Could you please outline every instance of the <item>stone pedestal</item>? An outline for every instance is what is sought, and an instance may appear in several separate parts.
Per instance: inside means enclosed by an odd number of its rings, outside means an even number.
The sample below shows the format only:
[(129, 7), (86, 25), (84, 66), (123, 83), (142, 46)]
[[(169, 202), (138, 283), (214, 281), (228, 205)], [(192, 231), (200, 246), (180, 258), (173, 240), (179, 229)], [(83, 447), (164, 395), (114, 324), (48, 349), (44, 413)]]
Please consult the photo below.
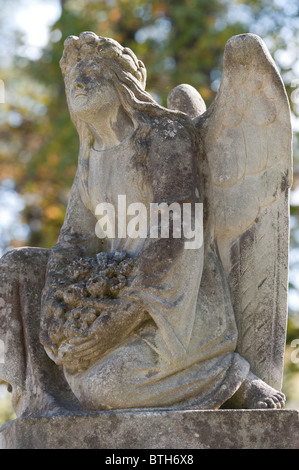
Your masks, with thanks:
[(0, 428), (0, 448), (5, 449), (290, 449), (299, 448), (299, 410), (165, 410), (157, 409), (152, 411), (136, 410), (117, 410), (67, 416), (20, 418), (7, 423)]

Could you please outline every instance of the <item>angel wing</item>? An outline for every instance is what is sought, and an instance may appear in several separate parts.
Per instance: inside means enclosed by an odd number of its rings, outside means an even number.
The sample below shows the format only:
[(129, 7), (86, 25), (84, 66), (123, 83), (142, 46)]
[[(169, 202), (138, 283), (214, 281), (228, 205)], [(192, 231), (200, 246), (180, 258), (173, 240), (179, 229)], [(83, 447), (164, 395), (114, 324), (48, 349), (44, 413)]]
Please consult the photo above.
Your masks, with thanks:
[(289, 189), (292, 182), (292, 135), (289, 105), (283, 83), (275, 65), (264, 43), (257, 35), (243, 34), (231, 38), (226, 45), (224, 54), (223, 73), (220, 87), (215, 99), (206, 112), (194, 118), (194, 110), (198, 109), (195, 90), (172, 91), (168, 106), (185, 112), (188, 105), (185, 94), (193, 103), (190, 115), (193, 119), (210, 168), (210, 185), (209, 203), (213, 221), (215, 239), (228, 281), (238, 329), (237, 351), (250, 363), (252, 371), (267, 383), (278, 390), (281, 389), (287, 317), (289, 214)]

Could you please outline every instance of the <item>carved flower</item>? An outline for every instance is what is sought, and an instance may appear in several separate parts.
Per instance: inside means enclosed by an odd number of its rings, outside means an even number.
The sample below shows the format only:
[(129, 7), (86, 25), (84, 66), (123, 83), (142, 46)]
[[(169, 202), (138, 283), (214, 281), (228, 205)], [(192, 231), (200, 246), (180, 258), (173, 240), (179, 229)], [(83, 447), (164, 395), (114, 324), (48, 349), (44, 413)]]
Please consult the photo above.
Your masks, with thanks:
[(54, 344), (59, 345), (71, 338), (79, 335), (85, 332), (102, 312), (101, 305), (101, 299), (108, 298), (116, 298), (124, 287), (127, 285), (127, 279), (133, 269), (134, 263), (124, 250), (120, 250), (109, 254), (102, 252), (98, 253), (95, 258), (84, 258), (78, 257), (65, 269), (63, 282), (58, 281), (58, 287), (56, 291), (56, 298), (65, 305), (65, 313), (54, 316), (49, 328), (49, 335), (51, 340)]

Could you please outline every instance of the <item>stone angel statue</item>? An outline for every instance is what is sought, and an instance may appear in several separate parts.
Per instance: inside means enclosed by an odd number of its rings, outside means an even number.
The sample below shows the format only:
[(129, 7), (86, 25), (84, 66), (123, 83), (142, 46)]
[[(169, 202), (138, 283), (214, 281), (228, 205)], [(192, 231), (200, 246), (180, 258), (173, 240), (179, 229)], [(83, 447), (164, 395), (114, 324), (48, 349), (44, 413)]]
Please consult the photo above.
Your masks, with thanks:
[[(274, 63), (261, 39), (255, 35), (245, 34), (231, 38), (226, 45), (221, 86), (213, 103), (207, 110), (198, 92), (189, 85), (180, 85), (169, 93), (168, 108), (161, 107), (145, 90), (147, 69), (131, 50), (110, 39), (86, 31), (78, 37), (72, 35), (66, 40), (61, 64), (69, 110), (80, 139), (78, 166), (60, 236), (52, 250), (25, 248), (8, 252), (1, 260), (0, 336), (5, 342), (5, 363), (0, 365), (0, 374), (12, 387), (14, 407), (19, 415), (51, 413), (61, 410), (93, 410), (154, 407), (211, 409), (228, 408), (283, 408), (285, 399), (281, 392), (287, 309), (288, 253), (288, 195), (292, 179), (290, 111), (284, 86)], [(176, 210), (189, 209), (189, 221), (196, 226), (198, 204), (203, 208), (203, 242), (188, 249), (184, 230), (187, 220), (178, 219)], [(152, 207), (161, 209), (157, 228), (148, 218), (142, 234), (136, 225), (133, 231), (123, 224), (124, 215), (137, 215), (132, 209), (137, 201), (149, 215)], [(162, 236), (163, 209), (171, 220), (168, 236)], [(179, 220), (179, 231), (174, 231), (175, 220)], [(155, 229), (158, 236), (148, 236)], [(99, 210), (104, 202), (106, 211)]]

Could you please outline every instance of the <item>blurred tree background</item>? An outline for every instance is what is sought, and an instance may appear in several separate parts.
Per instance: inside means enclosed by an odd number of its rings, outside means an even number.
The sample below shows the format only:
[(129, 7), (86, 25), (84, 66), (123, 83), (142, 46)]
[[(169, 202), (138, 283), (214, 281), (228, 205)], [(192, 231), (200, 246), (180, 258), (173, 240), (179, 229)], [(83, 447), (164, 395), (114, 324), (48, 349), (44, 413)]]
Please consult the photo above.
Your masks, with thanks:
[[(223, 51), (227, 40), (233, 35), (248, 32), (259, 34), (265, 41), (278, 66), (289, 94), (294, 128), (294, 156), (295, 174), (292, 196), (291, 218), (290, 291), (289, 317), (284, 386), (288, 407), (299, 408), (299, 369), (291, 342), (299, 337), (299, 191), (297, 187), (299, 167), (298, 125), (299, 103), (299, 7), (297, 3), (284, 0), (183, 0), (160, 1), (127, 0), (0, 0), (0, 76), (5, 86), (5, 103), (0, 104), (0, 255), (13, 247), (26, 245), (50, 248), (56, 241), (63, 221), (70, 189), (76, 168), (78, 152), (78, 137), (70, 120), (65, 98), (64, 85), (59, 65), (65, 38), (71, 34), (76, 35), (88, 30), (103, 36), (111, 37), (133, 50), (145, 64), (148, 72), (147, 89), (160, 104), (165, 105), (168, 92), (179, 83), (188, 83), (198, 89), (208, 106), (214, 98), (221, 79)], [(4, 398), (0, 399), (0, 424), (13, 417), (7, 394), (3, 394)], [(29, 43), (34, 33), (39, 37), (38, 43)], [(41, 24), (48, 24), (47, 35), (41, 29)]]

